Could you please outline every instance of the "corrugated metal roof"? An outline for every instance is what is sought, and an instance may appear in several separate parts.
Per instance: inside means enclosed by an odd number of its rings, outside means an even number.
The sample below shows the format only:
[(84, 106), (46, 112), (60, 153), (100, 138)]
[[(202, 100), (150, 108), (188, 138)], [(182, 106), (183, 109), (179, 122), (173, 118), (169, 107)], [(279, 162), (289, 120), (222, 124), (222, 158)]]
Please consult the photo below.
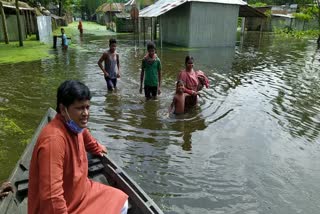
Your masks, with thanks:
[(129, 0), (126, 4), (125, 2), (125, 6), (130, 6), (134, 4), (136, 4), (135, 0)]
[(272, 16), (276, 17), (280, 17), (293, 19), (295, 17), (291, 14), (272, 14)]
[(211, 3), (228, 4), (243, 5), (247, 5), (247, 3), (241, 0), (160, 0), (155, 3), (143, 9), (139, 12), (139, 17), (157, 17), (171, 10), (172, 9), (177, 7), (187, 2), (200, 2)]

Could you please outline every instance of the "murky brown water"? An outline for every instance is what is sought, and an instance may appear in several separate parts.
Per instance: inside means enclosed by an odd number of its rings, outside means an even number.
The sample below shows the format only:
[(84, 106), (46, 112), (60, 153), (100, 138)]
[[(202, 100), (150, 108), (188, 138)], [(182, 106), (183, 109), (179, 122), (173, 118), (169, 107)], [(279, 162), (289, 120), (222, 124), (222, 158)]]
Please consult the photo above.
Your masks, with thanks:
[[(11, 65), (0, 65), (0, 181), (7, 178), (42, 117), (49, 106), (55, 107), (55, 99), (56, 89), (63, 80), (72, 78), (80, 80), (87, 84), (93, 93), (90, 128), (93, 134), (109, 148), (110, 155), (147, 192), (166, 213), (275, 213), (317, 213), (319, 209), (320, 189), (319, 185), (320, 173), (320, 104), (320, 83), (319, 79), (320, 51), (316, 49), (315, 41), (279, 40), (267, 35), (261, 36), (251, 34), (246, 36), (241, 44), (234, 48), (198, 49), (187, 51), (170, 46), (166, 46), (157, 52), (163, 63), (163, 81), (162, 94), (157, 101), (145, 102), (143, 96), (138, 93), (139, 86), (140, 62), (145, 52), (143, 47), (135, 49), (134, 44), (128, 36), (118, 36), (122, 75), (117, 93), (108, 93), (102, 74), (97, 65), (97, 61), (104, 50), (109, 38), (85, 34), (80, 46), (65, 53), (58, 49), (54, 59)], [(167, 112), (174, 92), (174, 84), (177, 73), (183, 66), (184, 57), (189, 54), (195, 56), (195, 67), (204, 71), (208, 74), (212, 84), (211, 88), (203, 91), (198, 108), (193, 112), (178, 118), (170, 117)]]

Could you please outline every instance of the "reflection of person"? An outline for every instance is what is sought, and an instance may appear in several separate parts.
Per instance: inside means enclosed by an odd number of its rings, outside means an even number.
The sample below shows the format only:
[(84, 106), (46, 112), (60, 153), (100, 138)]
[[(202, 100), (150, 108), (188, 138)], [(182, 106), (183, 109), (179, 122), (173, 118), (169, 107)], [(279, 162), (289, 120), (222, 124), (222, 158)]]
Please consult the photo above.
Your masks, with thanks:
[[(116, 51), (117, 42), (116, 39), (110, 39), (109, 42), (109, 49), (108, 51), (103, 53), (98, 62), (99, 68), (103, 71), (104, 75), (107, 85), (108, 90), (112, 91), (112, 90), (116, 89), (117, 82), (117, 78), (120, 78), (120, 70), (119, 55)], [(102, 63), (104, 60), (104, 68), (102, 64)]]
[[(185, 98), (186, 94), (184, 92), (184, 84), (182, 80), (178, 80), (176, 84), (176, 93), (170, 106), (170, 110), (168, 111), (172, 112), (172, 110), (174, 114), (183, 114), (185, 111)], [(173, 110), (174, 108), (174, 112)]]
[(68, 39), (65, 33), (65, 32), (64, 28), (61, 28), (61, 34), (62, 44), (61, 42), (63, 49), (67, 49), (68, 47)]
[(144, 81), (144, 90), (145, 96), (147, 100), (151, 99), (151, 97), (156, 100), (157, 94), (160, 95), (161, 91), (161, 64), (160, 60), (155, 52), (156, 48), (154, 43), (150, 41), (147, 45), (147, 50), (148, 52), (145, 56), (142, 61), (140, 80), (140, 87), (139, 92), (142, 93), (142, 84)]
[(91, 180), (87, 177), (88, 173), (88, 166), (87, 151), (95, 155), (101, 155), (107, 151), (105, 146), (98, 143), (89, 132), (87, 128), (89, 113), (91, 94), (87, 86), (82, 83), (77, 81), (70, 80), (64, 82), (59, 86), (57, 94), (57, 114), (54, 119), (45, 126), (41, 132), (34, 148), (30, 165), (28, 197), (28, 214), (49, 213), (93, 213), (97, 214), (101, 213), (127, 213), (128, 196), (122, 191)]
[(209, 82), (208, 79), (202, 71), (194, 71), (193, 66), (193, 57), (191, 56), (186, 56), (185, 61), (185, 69), (181, 71), (178, 75), (178, 76), (177, 80), (181, 80), (185, 83), (185, 87), (184, 92), (190, 95), (186, 97), (186, 107), (191, 107), (196, 105), (197, 103), (197, 96), (199, 95), (199, 91), (202, 90), (204, 84), (207, 88), (209, 86)]
[(78, 29), (81, 35), (82, 33), (83, 35), (83, 30), (82, 21), (80, 20), (78, 25)]
[(13, 188), (10, 182), (4, 182), (0, 187), (0, 199), (1, 199), (5, 197), (10, 193), (8, 192), (13, 192)]

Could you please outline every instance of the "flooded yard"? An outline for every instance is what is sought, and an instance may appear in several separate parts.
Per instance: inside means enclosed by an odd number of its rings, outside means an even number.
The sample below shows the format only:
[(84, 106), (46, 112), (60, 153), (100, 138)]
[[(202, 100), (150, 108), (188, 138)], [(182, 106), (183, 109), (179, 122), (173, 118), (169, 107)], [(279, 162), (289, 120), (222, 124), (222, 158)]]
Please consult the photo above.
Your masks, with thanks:
[[(145, 102), (143, 95), (139, 93), (140, 70), (141, 60), (147, 51), (143, 46), (135, 47), (131, 35), (117, 35), (118, 51), (120, 55), (121, 78), (116, 92), (108, 92), (102, 73), (97, 64), (98, 59), (107, 48), (110, 36), (84, 34), (83, 38), (75, 38), (72, 42), (79, 45), (72, 45), (66, 53), (59, 48), (52, 51), (54, 58), (30, 62), (14, 64), (0, 64), (0, 181), (7, 179), (48, 107), (56, 108), (56, 90), (60, 83), (67, 79), (78, 79), (88, 85), (93, 94), (89, 127), (94, 136), (108, 148), (110, 157), (116, 161), (154, 200), (167, 213), (263, 213), (267, 214), (292, 213), (314, 214), (319, 211), (320, 188), (318, 184), (320, 177), (320, 51), (316, 46), (316, 40), (298, 40), (278, 39), (271, 35), (246, 34), (235, 47), (202, 49), (188, 49), (166, 45), (156, 51), (163, 65), (163, 77), (162, 92), (157, 101)], [(205, 72), (211, 81), (211, 88), (203, 90), (196, 110), (181, 117), (172, 117), (167, 113), (174, 93), (177, 73), (184, 67), (184, 59), (186, 55), (191, 55), (195, 58), (194, 67)]]

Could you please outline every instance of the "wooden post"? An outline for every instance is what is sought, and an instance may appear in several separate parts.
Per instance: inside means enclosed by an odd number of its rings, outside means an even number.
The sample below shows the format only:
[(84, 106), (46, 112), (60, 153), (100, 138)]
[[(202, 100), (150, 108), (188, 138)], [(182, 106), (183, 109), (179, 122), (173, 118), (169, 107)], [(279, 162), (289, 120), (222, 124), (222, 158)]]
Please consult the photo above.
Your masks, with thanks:
[(241, 31), (241, 34), (244, 34), (245, 28), (245, 24), (246, 18), (244, 17), (242, 17)]
[(138, 30), (137, 29), (138, 33), (137, 31), (138, 34), (138, 46), (140, 46), (140, 39), (141, 25), (141, 19), (139, 17), (140, 5), (140, 1), (136, 1), (136, 6), (138, 10), (138, 15), (137, 19), (138, 23), (137, 22), (138, 28), (137, 26)]
[(26, 37), (30, 35), (29, 18), (28, 20), (28, 10), (25, 10), (24, 13), (25, 20), (26, 30)]
[(57, 45), (57, 36), (53, 36), (53, 48), (56, 49)]
[(58, 5), (59, 5), (59, 9), (58, 13), (61, 18), (62, 14), (62, 0), (59, 0)]
[(144, 38), (144, 47), (146, 44), (146, 40), (145, 27), (145, 18), (142, 18), (143, 22), (143, 26)]
[(9, 40), (7, 28), (6, 20), (4, 11), (2, 2), (0, 0), (0, 9), (3, 26), (4, 38), (6, 44), (9, 44)]
[(260, 33), (261, 35), (264, 29), (263, 26), (265, 23), (265, 19), (263, 18), (261, 18), (261, 25), (260, 29)]
[(160, 44), (162, 50), (163, 41), (162, 26), (162, 19), (160, 15), (159, 20), (159, 30)]
[(36, 34), (36, 28), (34, 27), (38, 24), (36, 24), (37, 22), (36, 18), (35, 13), (30, 12), (29, 16), (30, 14), (31, 26), (33, 35), (35, 32)]
[(137, 20), (133, 19), (133, 27), (134, 41), (134, 45), (136, 48), (136, 21)]
[(153, 33), (153, 18), (151, 17), (150, 25), (151, 24), (150, 30), (151, 30), (150, 35), (151, 39), (150, 37), (150, 41), (153, 41), (153, 35), (152, 37)]
[(32, 21), (30, 15), (31, 11), (27, 11), (27, 17), (26, 17), (28, 20), (29, 36), (31, 36), (32, 32), (31, 23)]
[(36, 36), (37, 41), (38, 40), (40, 40), (39, 35), (39, 30), (37, 22), (37, 18), (38, 17), (34, 16), (35, 26), (34, 24)]
[(19, 46), (23, 46), (22, 30), (21, 29), (20, 14), (18, 2), (18, 0), (15, 0), (16, 9), (17, 21), (18, 26), (19, 40)]
[(24, 23), (23, 24), (25, 27), (24, 31), (25, 29), (25, 35), (26, 39), (29, 33), (28, 24), (27, 16), (27, 12), (25, 11), (21, 11), (22, 14), (24, 18)]
[(154, 21), (153, 25), (154, 23), (153, 28), (153, 40), (157, 40), (157, 23), (158, 17), (156, 17), (155, 16)]

